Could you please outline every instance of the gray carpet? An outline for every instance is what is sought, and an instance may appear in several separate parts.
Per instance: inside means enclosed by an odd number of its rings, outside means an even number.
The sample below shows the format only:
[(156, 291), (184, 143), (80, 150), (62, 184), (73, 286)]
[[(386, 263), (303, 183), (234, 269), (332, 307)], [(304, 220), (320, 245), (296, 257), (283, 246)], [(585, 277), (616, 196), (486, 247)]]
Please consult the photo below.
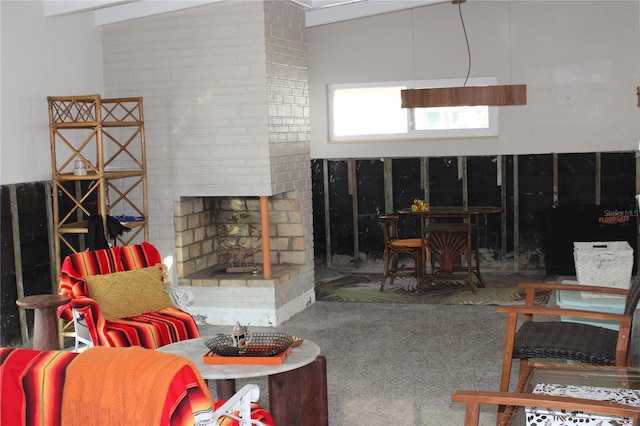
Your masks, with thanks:
[[(253, 331), (279, 331), (311, 340), (318, 344), (327, 360), (327, 370), (330, 426), (426, 425), (431, 426), (464, 425), (464, 405), (450, 402), (450, 396), (457, 389), (482, 390), (498, 390), (506, 320), (504, 315), (497, 314), (495, 306), (419, 304), (332, 302), (319, 301), (280, 326), (273, 328), (249, 327)], [(482, 406), (480, 426), (494, 426), (496, 418), (496, 406)], [(266, 378), (238, 380), (238, 386), (248, 383), (258, 383), (262, 392), (261, 403), (268, 407), (268, 391)], [(231, 332), (231, 327), (200, 326), (204, 336)], [(316, 279), (321, 280), (345, 274), (323, 268), (316, 268)], [(633, 353), (640, 354), (638, 339), (633, 338)], [(514, 363), (511, 389), (515, 384), (517, 375)], [(552, 294), (549, 304), (554, 305), (555, 298)]]
[[(276, 328), (249, 327), (253, 331), (279, 331), (309, 339), (318, 344), (327, 359), (329, 409), (329, 424), (333, 426), (344, 425), (356, 426), (361, 425), (463, 425), (464, 405), (450, 403), (450, 395), (457, 389), (482, 389), (497, 390), (499, 385), (501, 356), (505, 321), (492, 306), (442, 305), (415, 305), (318, 302)], [(266, 406), (268, 400), (266, 378), (256, 380), (238, 381), (238, 386), (247, 383), (258, 383), (262, 393), (261, 402)], [(483, 408), (482, 425), (495, 424), (495, 407)], [(231, 327), (205, 326), (200, 329), (205, 336), (229, 332)]]

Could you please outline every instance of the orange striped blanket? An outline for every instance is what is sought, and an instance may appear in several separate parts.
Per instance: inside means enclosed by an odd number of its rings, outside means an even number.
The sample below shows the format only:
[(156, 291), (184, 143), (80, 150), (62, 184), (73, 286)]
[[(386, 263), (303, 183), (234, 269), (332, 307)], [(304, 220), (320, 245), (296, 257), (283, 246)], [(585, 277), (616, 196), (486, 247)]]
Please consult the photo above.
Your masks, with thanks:
[(55, 426), (60, 425), (62, 394), (68, 365), (77, 357), (77, 353), (56, 351), (44, 352), (28, 349), (6, 348), (0, 348), (0, 424), (9, 426), (22, 425)]
[(53, 426), (62, 425), (121, 425), (142, 424), (165, 425), (192, 425), (212, 417), (212, 401), (207, 387), (193, 365), (185, 358), (138, 347), (122, 348), (94, 347), (80, 354), (57, 351), (42, 352), (29, 349), (0, 348), (0, 424)]

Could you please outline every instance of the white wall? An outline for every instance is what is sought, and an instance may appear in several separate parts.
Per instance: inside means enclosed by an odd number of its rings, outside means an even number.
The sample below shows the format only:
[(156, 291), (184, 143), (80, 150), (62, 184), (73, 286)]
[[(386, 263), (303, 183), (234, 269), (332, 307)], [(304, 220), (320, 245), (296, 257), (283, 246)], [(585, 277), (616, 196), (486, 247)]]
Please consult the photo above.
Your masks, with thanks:
[(496, 138), (345, 143), (327, 142), (326, 84), (461, 77), (467, 73), (467, 51), (457, 6), (446, 3), (308, 29), (311, 132), (311, 158), (337, 158), (509, 154), (637, 150), (640, 139), (640, 116), (635, 89), (640, 83), (639, 1), (498, 1), (472, 0), (461, 5), (471, 47), (472, 63), (471, 76), (496, 75), (500, 84), (527, 84), (528, 105), (501, 107), (499, 111), (500, 134)]
[[(499, 84), (524, 83), (528, 84), (528, 106), (500, 107), (500, 137), (476, 140), (435, 140), (401, 143), (328, 144), (326, 134), (326, 84), (411, 78), (423, 79), (465, 75), (466, 70), (466, 49), (456, 5), (442, 4), (308, 29), (310, 100), (312, 158), (463, 155), (626, 150), (637, 150), (640, 134), (640, 116), (635, 89), (640, 83), (640, 1), (498, 1), (472, 0), (461, 5), (471, 44), (473, 75), (497, 75)], [(93, 23), (93, 13), (45, 18), (41, 1), (1, 1), (1, 83), (0, 184), (47, 180), (51, 178), (46, 95), (103, 93), (100, 31)]]
[(51, 180), (51, 159), (49, 145), (47, 96), (91, 94), (102, 93), (103, 83), (100, 30), (94, 26), (93, 12), (45, 19), (42, 1), (0, 1), (1, 76), (0, 91), (1, 95), (0, 170), (0, 184)]

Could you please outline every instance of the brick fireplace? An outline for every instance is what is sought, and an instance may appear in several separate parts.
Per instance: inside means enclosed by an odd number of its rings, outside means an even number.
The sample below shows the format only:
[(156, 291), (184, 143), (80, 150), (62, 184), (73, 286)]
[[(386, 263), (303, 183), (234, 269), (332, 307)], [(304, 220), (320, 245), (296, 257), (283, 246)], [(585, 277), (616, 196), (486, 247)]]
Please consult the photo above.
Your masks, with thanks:
[[(197, 306), (190, 310), (202, 323), (226, 324), (228, 315), (235, 324), (234, 315), (238, 321), (261, 325), (277, 325), (279, 312), (268, 307), (281, 307), (294, 300), (300, 300), (308, 306), (315, 301), (315, 295), (304, 282), (308, 279), (307, 246), (300, 201), (295, 190), (268, 197), (266, 212), (261, 206), (260, 197), (182, 197), (175, 207), (176, 247), (176, 268), (179, 279), (178, 286), (189, 286), (191, 291), (198, 291), (202, 299), (211, 301), (211, 310), (204, 306)], [(264, 220), (268, 223), (268, 232), (263, 233), (262, 226)], [(264, 257), (264, 246), (269, 248), (267, 262)]]
[[(308, 82), (304, 7), (293, 1), (253, 1), (232, 0), (107, 26), (102, 29), (105, 93), (112, 97), (137, 95), (144, 97), (145, 129), (147, 144), (148, 189), (150, 242), (156, 245), (170, 267), (169, 272), (171, 282), (192, 292), (195, 299), (188, 309), (202, 323), (232, 325), (237, 321), (258, 326), (276, 326), (315, 302), (313, 248), (311, 168), (310, 153)], [(270, 278), (264, 272), (220, 274), (226, 262), (221, 256), (223, 246), (233, 240), (220, 234), (233, 231), (247, 236), (259, 230), (263, 244), (267, 235), (272, 269)], [(267, 201), (268, 234), (262, 231), (261, 199)], [(265, 256), (258, 250), (249, 260), (250, 264), (263, 265)]]

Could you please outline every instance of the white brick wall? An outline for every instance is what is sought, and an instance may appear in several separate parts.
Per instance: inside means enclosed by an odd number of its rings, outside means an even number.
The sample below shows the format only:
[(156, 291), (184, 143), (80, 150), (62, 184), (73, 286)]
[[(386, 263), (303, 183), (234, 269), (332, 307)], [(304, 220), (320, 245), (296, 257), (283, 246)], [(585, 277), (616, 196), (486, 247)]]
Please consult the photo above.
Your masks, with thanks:
[(175, 239), (173, 205), (181, 196), (270, 195), (296, 190), (300, 200), (307, 245), (306, 258), (313, 265), (311, 186), (307, 66), (304, 9), (293, 1), (251, 1), (234, 0), (116, 24), (102, 28), (105, 90), (105, 97), (143, 96), (147, 151), (150, 240), (164, 256), (175, 256)]

